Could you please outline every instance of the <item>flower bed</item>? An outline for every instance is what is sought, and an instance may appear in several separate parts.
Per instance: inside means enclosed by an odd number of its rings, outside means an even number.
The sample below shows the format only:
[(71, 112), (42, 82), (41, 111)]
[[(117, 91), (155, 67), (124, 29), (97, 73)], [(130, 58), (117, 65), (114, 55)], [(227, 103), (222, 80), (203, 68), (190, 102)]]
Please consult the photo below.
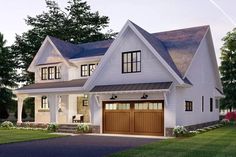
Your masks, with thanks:
[(221, 127), (228, 124), (224, 123), (220, 123), (222, 124), (217, 124), (206, 127), (199, 129), (191, 131), (189, 131), (183, 126), (176, 126), (173, 130), (173, 135), (177, 137), (184, 137), (195, 136), (195, 135), (203, 133), (217, 128)]

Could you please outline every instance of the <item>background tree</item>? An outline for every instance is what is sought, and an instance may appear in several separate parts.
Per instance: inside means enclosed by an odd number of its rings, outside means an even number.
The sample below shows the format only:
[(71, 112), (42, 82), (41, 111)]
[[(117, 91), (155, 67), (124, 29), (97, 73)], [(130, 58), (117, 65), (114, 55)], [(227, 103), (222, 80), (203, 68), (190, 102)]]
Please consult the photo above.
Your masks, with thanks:
[(35, 17), (27, 16), (26, 23), (31, 29), (21, 35), (16, 35), (16, 40), (12, 47), (15, 54), (18, 54), (19, 66), (22, 70), (19, 81), (23, 81), (29, 84), (34, 82), (34, 77), (32, 73), (27, 72), (27, 69), (33, 58), (37, 52), (46, 36), (48, 35), (56, 37), (69, 42), (76, 43), (94, 41), (107, 39), (112, 37), (117, 34), (107, 30), (107, 34), (102, 32), (107, 26), (108, 28), (109, 18), (106, 16), (100, 16), (98, 12), (91, 12), (90, 7), (87, 3), (80, 0), (69, 0), (68, 4), (64, 10), (61, 10), (57, 3), (51, 0), (46, 0), (47, 11)]
[(9, 88), (17, 86), (16, 85), (15, 81), (16, 79), (16, 72), (15, 68), (17, 64), (16, 59), (15, 61), (16, 56), (10, 51), (9, 47), (6, 46), (6, 41), (4, 38), (3, 34), (0, 33), (0, 120), (1, 118), (3, 119), (7, 118), (9, 115), (7, 111), (7, 108), (13, 104), (14, 100), (12, 99), (14, 96)]
[(227, 34), (223, 39), (224, 43), (221, 49), (221, 64), (220, 68), (221, 78), (223, 86), (223, 90), (225, 95), (225, 97), (221, 102), (221, 108), (225, 109), (229, 109), (232, 110), (232, 108), (236, 108), (236, 28), (232, 31), (227, 33)]

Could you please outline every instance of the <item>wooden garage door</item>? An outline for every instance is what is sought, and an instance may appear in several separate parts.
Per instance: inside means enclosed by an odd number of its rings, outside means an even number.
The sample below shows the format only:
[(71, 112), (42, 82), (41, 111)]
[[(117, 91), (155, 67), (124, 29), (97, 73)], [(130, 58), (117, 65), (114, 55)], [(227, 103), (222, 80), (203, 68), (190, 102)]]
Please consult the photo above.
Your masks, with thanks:
[(157, 135), (161, 136), (164, 135), (164, 118), (163, 105), (163, 101), (129, 101), (125, 101), (127, 102), (121, 101), (123, 102), (103, 102), (103, 132), (106, 133), (130, 134), (151, 135)]

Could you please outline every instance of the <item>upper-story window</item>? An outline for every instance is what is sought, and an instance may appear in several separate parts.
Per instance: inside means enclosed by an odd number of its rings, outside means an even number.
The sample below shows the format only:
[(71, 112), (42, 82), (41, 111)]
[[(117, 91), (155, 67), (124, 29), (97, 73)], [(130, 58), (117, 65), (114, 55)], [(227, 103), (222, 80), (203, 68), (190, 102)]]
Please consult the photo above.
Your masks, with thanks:
[(55, 77), (55, 67), (48, 67), (48, 78), (49, 80), (53, 80)]
[(45, 68), (41, 68), (41, 79), (43, 80), (47, 80), (48, 74), (48, 72), (47, 67), (43, 67)]
[(61, 79), (61, 67), (60, 66), (56, 66), (55, 71), (56, 69), (55, 74), (55, 78), (57, 79)]
[(41, 79), (44, 80), (50, 80), (59, 79), (61, 78), (61, 74), (60, 71), (61, 71), (59, 66), (54, 66), (50, 67), (45, 67), (41, 68)]
[(133, 51), (131, 52), (123, 52), (122, 55), (122, 73), (132, 73), (141, 72), (141, 51)]
[(83, 64), (85, 65), (81, 65), (81, 77), (84, 77), (91, 76), (94, 71), (96, 67), (96, 64)]

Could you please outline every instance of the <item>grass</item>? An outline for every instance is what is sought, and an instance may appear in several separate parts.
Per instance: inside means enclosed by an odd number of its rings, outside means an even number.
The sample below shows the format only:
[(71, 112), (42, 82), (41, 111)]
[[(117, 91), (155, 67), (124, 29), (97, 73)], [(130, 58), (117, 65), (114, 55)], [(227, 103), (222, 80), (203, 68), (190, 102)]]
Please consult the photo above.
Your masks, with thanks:
[(122, 152), (111, 155), (111, 157), (236, 157), (236, 126), (232, 126), (230, 127), (225, 127), (216, 129), (205, 133), (199, 134), (193, 137), (183, 138), (179, 138), (164, 140), (160, 142), (156, 142)]
[(29, 141), (43, 139), (54, 138), (58, 137), (62, 137), (62, 135), (60, 135), (50, 134), (49, 132), (45, 131), (26, 130), (8, 129), (6, 129), (0, 128), (0, 144), (11, 143), (16, 142)]

